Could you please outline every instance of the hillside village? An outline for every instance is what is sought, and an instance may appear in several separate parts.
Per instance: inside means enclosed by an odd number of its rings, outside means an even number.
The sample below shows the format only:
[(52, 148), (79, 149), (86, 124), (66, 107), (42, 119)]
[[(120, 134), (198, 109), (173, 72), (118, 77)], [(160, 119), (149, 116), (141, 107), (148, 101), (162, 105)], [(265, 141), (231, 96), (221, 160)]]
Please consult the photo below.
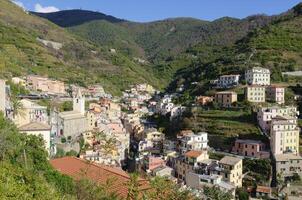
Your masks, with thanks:
[[(60, 165), (67, 167), (72, 160), (60, 160), (62, 156), (69, 155), (76, 156), (80, 159), (130, 172), (137, 172), (144, 178), (158, 176), (167, 178), (184, 188), (189, 190), (198, 198), (204, 197), (204, 186), (216, 187), (235, 198), (241, 191), (256, 199), (273, 199), (288, 196), (301, 197), (301, 187), (296, 186), (292, 188), (288, 186), (302, 179), (302, 158), (300, 154), (300, 128), (298, 122), (300, 113), (295, 103), (287, 104), (285, 96), (287, 88), (281, 85), (272, 84), (270, 80), (271, 73), (269, 69), (257, 67), (246, 70), (246, 74), (229, 74), (221, 76), (210, 82), (217, 92), (212, 96), (197, 96), (190, 106), (178, 105), (175, 101), (181, 93), (161, 93), (148, 84), (138, 84), (123, 92), (122, 96), (118, 98), (106, 93), (101, 85), (93, 85), (85, 88), (38, 76), (15, 77), (10, 80), (1, 80), (1, 110), (7, 118), (13, 122), (23, 134), (42, 136), (49, 158), (55, 158)], [(254, 117), (260, 134), (250, 134), (248, 138), (240, 137), (248, 133), (242, 133), (236, 136), (229, 145), (229, 150), (209, 145), (215, 143), (211, 129), (199, 131), (196, 125), (190, 129), (185, 126), (174, 129), (175, 132), (167, 134), (165, 129), (153, 117), (160, 116), (170, 124), (181, 123), (195, 109), (210, 111), (233, 112), (248, 108)], [(12, 88), (23, 88), (26, 93), (13, 95)], [(63, 111), (58, 108), (65, 102), (71, 102), (71, 106)], [(244, 98), (238, 98), (237, 89), (244, 90)], [(40, 100), (50, 102), (47, 106), (41, 104)]]
[(234, 200), (295, 200), (302, 199), (302, 58), (302, 2), (283, 13), (271, 16), (257, 15), (244, 18), (223, 17), (212, 21), (192, 18), (174, 18), (150, 22), (134, 22), (97, 12), (79, 9), (58, 11), (47, 13), (27, 10), (23, 1), (0, 0), (0, 199), (19, 199), (122, 200), (157, 200), (161, 199), (174, 200)]

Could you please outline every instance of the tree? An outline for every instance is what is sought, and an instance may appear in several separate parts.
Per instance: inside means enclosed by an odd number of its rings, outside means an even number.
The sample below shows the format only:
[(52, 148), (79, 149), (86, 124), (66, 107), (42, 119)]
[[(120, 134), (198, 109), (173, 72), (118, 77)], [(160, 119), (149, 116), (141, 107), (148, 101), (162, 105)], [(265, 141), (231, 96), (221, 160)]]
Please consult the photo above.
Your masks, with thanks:
[(151, 188), (147, 195), (146, 193), (147, 199), (154, 200), (162, 199), (173, 200), (184, 200), (182, 199), (191, 200), (196, 199), (189, 191), (181, 189), (181, 188), (170, 180), (166, 179), (168, 178), (160, 177), (156, 177), (150, 182), (152, 190)]
[(139, 198), (139, 185), (138, 178), (139, 178), (138, 174), (131, 174), (130, 176), (130, 180), (128, 184), (128, 192), (126, 200), (138, 200)]
[(213, 199), (218, 200), (229, 200), (233, 199), (232, 195), (230, 193), (226, 193), (222, 192), (219, 188), (215, 187), (204, 187), (204, 192), (205, 196), (209, 198), (215, 200)]
[(238, 198), (240, 200), (249, 200), (249, 195), (245, 190), (241, 189), (237, 189), (236, 194), (237, 192)]
[(23, 117), (25, 113), (24, 112), (24, 107), (22, 103), (17, 97), (13, 96), (11, 99), (12, 104), (13, 116), (14, 118), (19, 115), (22, 117), (22, 115)]
[(108, 192), (103, 186), (96, 183), (95, 182), (88, 179), (84, 179), (84, 178), (77, 181), (76, 180), (75, 189), (76, 199), (79, 200), (116, 200), (118, 199), (116, 194)]
[(292, 180), (297, 182), (301, 181), (301, 178), (298, 173), (294, 173), (292, 177)]

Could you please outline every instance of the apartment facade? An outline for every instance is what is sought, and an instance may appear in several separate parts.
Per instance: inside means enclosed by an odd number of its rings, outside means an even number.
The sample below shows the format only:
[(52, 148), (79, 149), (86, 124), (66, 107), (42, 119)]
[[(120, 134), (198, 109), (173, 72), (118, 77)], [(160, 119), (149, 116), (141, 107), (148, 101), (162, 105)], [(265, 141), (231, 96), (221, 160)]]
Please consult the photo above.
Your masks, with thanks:
[(224, 181), (228, 182), (232, 184), (237, 187), (242, 187), (242, 176), (243, 166), (242, 159), (236, 157), (226, 156), (219, 161), (219, 167), (215, 169), (212, 173), (219, 174), (217, 175), (222, 175)]
[(200, 174), (192, 172), (188, 172), (186, 176), (186, 186), (190, 188), (198, 190), (202, 190), (205, 186), (210, 187), (217, 187), (222, 191), (226, 193), (231, 193), (234, 198), (235, 196), (236, 187), (234, 185), (224, 181), (221, 175), (217, 175), (213, 174), (213, 175)]
[(271, 126), (271, 121), (272, 119), (277, 117), (278, 116), (291, 117), (296, 119), (299, 114), (299, 110), (298, 112), (297, 107), (291, 106), (282, 106), (284, 107), (277, 106), (273, 106), (271, 107), (262, 107), (258, 109), (257, 116), (258, 123), (260, 127), (264, 132), (269, 133)]
[(245, 92), (246, 100), (253, 103), (261, 103), (265, 102), (266, 98), (266, 92), (265, 87), (259, 86), (248, 86), (245, 88)]
[(246, 71), (245, 76), (246, 82), (250, 85), (261, 85), (265, 86), (266, 85), (270, 85), (270, 75), (271, 73), (269, 69), (259, 67), (255, 67)]
[(176, 159), (175, 166), (176, 176), (180, 181), (184, 181), (186, 180), (186, 176), (189, 172), (193, 172), (194, 170), (194, 168), (198, 167), (198, 162), (200, 162), (203, 160), (209, 159), (209, 155), (208, 155), (207, 151), (197, 151), (191, 150), (193, 151), (189, 151), (182, 156), (181, 156)]
[(300, 129), (297, 125), (296, 119), (292, 118), (289, 118), (279, 117), (277, 118), (272, 120), (270, 134), (271, 138), (270, 143), (271, 141), (271, 150), (273, 155), (278, 155), (286, 153), (290, 153), (297, 154), (299, 153), (299, 137)]
[(22, 107), (18, 113), (19, 114), (14, 115), (13, 118), (14, 123), (18, 126), (22, 126), (31, 122), (37, 122), (47, 124), (49, 119), (48, 118), (47, 107), (38, 105), (36, 103), (26, 99), (22, 99), (21, 101)]
[(232, 153), (237, 154), (243, 156), (259, 158), (269, 158), (270, 154), (267, 150), (266, 152), (266, 147), (264, 143), (260, 141), (254, 140), (245, 140), (237, 139), (235, 142), (234, 146), (232, 148)]
[(285, 88), (280, 86), (273, 85), (266, 88), (266, 99), (269, 101), (274, 102), (280, 104), (284, 104), (285, 102)]
[(282, 154), (280, 155), (276, 155), (275, 157), (276, 173), (281, 176), (281, 178), (291, 177), (292, 176), (296, 173), (301, 176), (302, 176), (302, 157), (294, 154)]
[(192, 133), (187, 134), (179, 138), (179, 151), (181, 154), (185, 154), (187, 152), (192, 150), (196, 151), (200, 151), (208, 148), (208, 134), (205, 132), (200, 132), (196, 134)]
[(224, 76), (220, 76), (218, 80), (217, 85), (220, 88), (228, 88), (236, 86), (240, 83), (239, 82), (240, 75), (222, 75)]
[(235, 92), (230, 92), (226, 91), (224, 92), (219, 92), (215, 94), (215, 102), (220, 106), (225, 107), (229, 108), (227, 107), (232, 107), (233, 105), (233, 103), (237, 102), (237, 93)]

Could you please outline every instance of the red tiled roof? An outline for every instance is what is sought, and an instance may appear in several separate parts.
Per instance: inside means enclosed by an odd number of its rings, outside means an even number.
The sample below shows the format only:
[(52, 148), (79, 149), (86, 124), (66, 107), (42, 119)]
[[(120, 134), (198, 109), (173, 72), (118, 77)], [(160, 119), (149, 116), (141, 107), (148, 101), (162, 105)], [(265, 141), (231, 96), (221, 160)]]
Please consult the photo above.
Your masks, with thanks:
[[(51, 165), (57, 170), (63, 174), (67, 175), (77, 180), (83, 178), (87, 178), (100, 184), (105, 184), (109, 181), (112, 185), (110, 187), (110, 192), (116, 193), (121, 197), (126, 198), (128, 193), (128, 182), (130, 181), (130, 177), (127, 173), (120, 169), (110, 167), (102, 165), (95, 164), (88, 161), (73, 157), (65, 157), (61, 158), (50, 160)], [(140, 192), (150, 189), (148, 181), (139, 177)]]
[(195, 151), (191, 150), (193, 151), (189, 151), (186, 153), (185, 154), (186, 157), (196, 158), (203, 154), (203, 152), (201, 151)]
[(268, 194), (271, 193), (271, 188), (270, 187), (262, 186), (257, 186), (256, 192), (264, 193)]

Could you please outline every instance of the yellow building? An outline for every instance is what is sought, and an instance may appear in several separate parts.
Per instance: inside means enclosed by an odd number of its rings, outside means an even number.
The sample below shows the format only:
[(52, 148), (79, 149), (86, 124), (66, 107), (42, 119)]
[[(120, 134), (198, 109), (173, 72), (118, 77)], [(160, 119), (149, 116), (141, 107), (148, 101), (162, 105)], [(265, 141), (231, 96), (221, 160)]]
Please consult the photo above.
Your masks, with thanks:
[(278, 117), (274, 119), (273, 118), (271, 125), (271, 134), (270, 132), (271, 140), (270, 139), (271, 146), (271, 150), (274, 156), (275, 155), (279, 155), (285, 153), (292, 153), (297, 154), (299, 151), (299, 135), (300, 129), (297, 125), (296, 119), (283, 117)]
[(265, 102), (266, 92), (265, 87), (259, 86), (248, 86), (245, 88), (245, 92), (246, 100), (250, 102), (257, 103), (261, 103)]
[(226, 156), (219, 161), (219, 167), (217, 171), (219, 175), (222, 175), (224, 180), (225, 181), (230, 183), (237, 187), (242, 187), (242, 176), (243, 166), (242, 159), (236, 157)]

